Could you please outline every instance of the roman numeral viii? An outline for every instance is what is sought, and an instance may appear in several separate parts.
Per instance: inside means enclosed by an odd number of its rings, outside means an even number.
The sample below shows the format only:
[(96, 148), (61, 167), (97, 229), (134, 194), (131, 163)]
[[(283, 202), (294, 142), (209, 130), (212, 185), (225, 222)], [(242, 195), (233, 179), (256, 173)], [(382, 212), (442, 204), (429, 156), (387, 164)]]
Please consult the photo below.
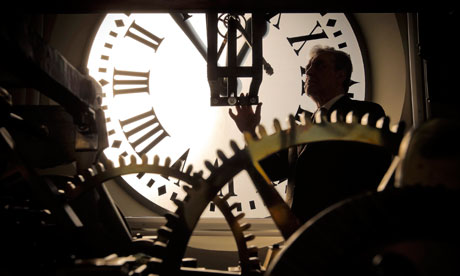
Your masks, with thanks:
[(126, 94), (145, 93), (149, 93), (149, 81), (150, 71), (144, 72), (130, 71), (118, 70), (114, 67), (113, 82), (113, 93), (114, 97), (118, 95)]
[[(169, 135), (166, 131), (162, 126), (153, 109), (148, 111), (124, 120), (120, 120), (120, 124), (123, 129), (133, 126), (133, 128), (128, 131), (123, 130), (125, 135), (133, 149), (140, 155), (144, 155), (154, 148), (156, 145)], [(145, 142), (147, 143), (141, 150), (137, 150), (136, 147)], [(138, 134), (146, 129), (151, 129), (142, 135)], [(134, 141), (130, 141), (130, 137), (138, 137), (131, 140)], [(154, 139), (147, 142), (146, 141), (153, 137), (155, 137)]]

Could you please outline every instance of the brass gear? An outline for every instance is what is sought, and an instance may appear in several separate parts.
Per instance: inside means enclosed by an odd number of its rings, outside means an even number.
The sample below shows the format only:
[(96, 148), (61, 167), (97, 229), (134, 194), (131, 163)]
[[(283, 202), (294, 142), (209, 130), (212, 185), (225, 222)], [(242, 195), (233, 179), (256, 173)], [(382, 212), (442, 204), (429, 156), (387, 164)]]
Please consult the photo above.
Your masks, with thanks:
[(456, 220), (460, 211), (459, 199), (460, 191), (443, 187), (412, 186), (400, 188), (387, 189), (381, 192), (369, 192), (338, 202), (318, 214), (306, 223), (286, 242), (285, 247), (275, 258), (264, 275), (324, 275), (440, 275), (457, 275), (460, 271), (456, 260), (460, 254), (460, 239), (458, 234), (460, 228)]
[(222, 197), (217, 196), (213, 199), (213, 203), (217, 206), (224, 216), (228, 225), (229, 225), (235, 239), (238, 251), (240, 263), (241, 271), (243, 275), (250, 275), (250, 273), (257, 274), (260, 270), (260, 261), (258, 257), (258, 248), (255, 246), (248, 246), (247, 242), (252, 240), (256, 237), (252, 234), (245, 234), (244, 231), (249, 230), (251, 226), (249, 223), (242, 223), (238, 222), (245, 216), (241, 213), (235, 217), (231, 211), (237, 207), (236, 203), (230, 206), (227, 201), (230, 197), (230, 193)]
[(106, 165), (99, 161), (93, 168), (89, 168), (75, 177), (73, 181), (67, 183), (66, 193), (71, 200), (74, 200), (82, 195), (82, 194), (106, 181), (123, 175), (142, 172), (147, 173), (167, 175), (176, 178), (189, 184), (190, 185), (201, 185), (202, 180), (197, 174), (192, 175), (193, 166), (189, 166), (184, 173), (177, 167), (171, 166), (171, 160), (168, 156), (164, 161), (164, 165), (160, 165), (160, 158), (155, 156), (152, 163), (145, 155), (141, 157), (141, 163), (138, 163), (136, 156), (130, 155), (130, 164), (126, 164), (125, 158), (121, 156), (118, 158), (119, 166), (115, 166), (112, 161), (107, 160)]
[[(210, 161), (205, 161), (206, 167), (211, 171), (203, 186), (186, 189), (187, 197), (183, 202), (177, 201), (178, 208), (175, 214), (167, 217), (167, 223), (159, 234), (159, 238), (165, 247), (164, 255), (159, 256), (163, 261), (160, 274), (165, 275), (178, 272), (187, 245), (193, 230), (207, 205), (215, 198), (217, 194), (228, 181), (242, 170), (246, 170), (250, 176), (272, 216), (283, 237), (287, 239), (299, 228), (300, 224), (287, 205), (273, 186), (270, 180), (261, 167), (258, 162), (271, 154), (292, 146), (319, 141), (336, 140), (367, 143), (388, 148), (396, 154), (403, 135), (404, 123), (399, 123), (395, 131), (390, 130), (388, 117), (384, 117), (377, 121), (376, 125), (368, 125), (368, 113), (358, 119), (351, 111), (345, 118), (339, 118), (335, 110), (328, 119), (324, 113), (317, 112), (315, 119), (316, 123), (312, 124), (302, 116), (300, 124), (295, 121), (294, 116), (289, 116), (289, 129), (283, 130), (279, 121), (274, 119), (275, 133), (269, 136), (263, 126), (258, 127), (259, 137), (255, 139), (248, 133), (244, 134), (248, 146), (241, 150), (234, 141), (229, 142), (235, 154), (228, 159), (222, 151), (217, 151), (217, 155), (222, 162), (222, 166), (214, 167)], [(252, 269), (246, 273), (261, 273), (256, 269)], [(240, 213), (238, 220), (244, 217), (244, 213)]]

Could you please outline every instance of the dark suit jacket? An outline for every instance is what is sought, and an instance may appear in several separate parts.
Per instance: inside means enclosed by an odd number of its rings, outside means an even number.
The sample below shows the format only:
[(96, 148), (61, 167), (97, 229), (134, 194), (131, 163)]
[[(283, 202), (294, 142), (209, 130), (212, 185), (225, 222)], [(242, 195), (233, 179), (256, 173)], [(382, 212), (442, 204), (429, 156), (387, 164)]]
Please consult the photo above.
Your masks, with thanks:
[[(385, 149), (376, 146), (359, 143), (335, 141), (328, 141), (309, 144), (301, 150), (297, 147), (281, 152), (262, 161), (262, 165), (272, 181), (281, 180), (288, 178), (290, 188), (293, 188), (292, 210), (300, 220), (304, 222), (322, 210), (334, 203), (351, 196), (368, 190), (376, 188), (391, 162), (391, 153)], [(340, 117), (344, 117), (351, 109), (359, 118), (368, 112), (370, 114), (369, 119), (370, 124), (374, 124), (380, 118), (385, 116), (385, 112), (380, 105), (370, 102), (352, 100), (347, 97), (342, 97), (328, 111), (329, 115), (333, 110), (337, 110)]]

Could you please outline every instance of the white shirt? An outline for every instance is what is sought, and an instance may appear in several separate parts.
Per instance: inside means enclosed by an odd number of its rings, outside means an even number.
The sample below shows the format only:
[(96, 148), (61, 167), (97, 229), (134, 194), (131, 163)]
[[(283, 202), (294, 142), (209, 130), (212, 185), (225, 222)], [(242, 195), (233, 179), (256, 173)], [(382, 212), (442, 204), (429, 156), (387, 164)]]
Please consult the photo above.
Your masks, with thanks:
[(330, 110), (331, 107), (340, 99), (346, 95), (344, 94), (340, 94), (331, 99), (326, 103), (318, 108), (317, 109), (312, 115), (312, 118), (315, 118), (316, 113), (321, 109), (324, 108), (322, 109)]

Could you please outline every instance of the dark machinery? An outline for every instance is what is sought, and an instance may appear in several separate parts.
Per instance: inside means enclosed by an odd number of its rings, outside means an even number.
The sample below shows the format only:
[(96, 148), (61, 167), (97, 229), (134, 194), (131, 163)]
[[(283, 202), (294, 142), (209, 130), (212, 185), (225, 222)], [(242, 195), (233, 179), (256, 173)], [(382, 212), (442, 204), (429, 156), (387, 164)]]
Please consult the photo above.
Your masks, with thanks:
[[(459, 214), (457, 178), (444, 187), (441, 183), (411, 183), (404, 178), (406, 163), (405, 149), (409, 147), (414, 152), (409, 134), (401, 145), (404, 129), (401, 124), (395, 132), (390, 130), (388, 118), (383, 118), (374, 125), (368, 125), (365, 116), (358, 118), (351, 113), (344, 118), (318, 116), (314, 125), (303, 119), (299, 125), (291, 116), (289, 128), (283, 130), (278, 121), (274, 122), (275, 132), (269, 135), (261, 125), (258, 138), (246, 137), (247, 147), (241, 149), (233, 143), (234, 156), (227, 157), (220, 151), (216, 154), (223, 164), (218, 167), (207, 161), (210, 176), (205, 178), (190, 167), (184, 172), (173, 166), (170, 159), (149, 161), (145, 156), (138, 165), (134, 156), (128, 164), (120, 157), (120, 166), (115, 166), (100, 155), (106, 144), (104, 115), (98, 103), (100, 89), (94, 81), (68, 64), (60, 54), (52, 49), (30, 30), (26, 19), (22, 21), (1, 21), (0, 43), (7, 50), (2, 52), (2, 72), (6, 72), (0, 102), (0, 218), (2, 222), (0, 274), (5, 275), (259, 275), (332, 275), (336, 274), (389, 275), (402, 271), (408, 275), (432, 275), (423, 260), (412, 254), (415, 248), (438, 252), (435, 259), (444, 269), (445, 275), (453, 275), (460, 270), (447, 259), (458, 256), (458, 223), (454, 223)], [(332, 140), (364, 143), (386, 148), (395, 155), (394, 162), (382, 182), (380, 191), (358, 195), (330, 207), (302, 226), (271, 184), (258, 162), (273, 153), (295, 145)], [(121, 175), (140, 172), (168, 175), (185, 182), (186, 199), (175, 202), (178, 207), (175, 213), (166, 215), (166, 224), (157, 230), (158, 236), (151, 239), (134, 236), (103, 184), (107, 180)], [(246, 245), (254, 236), (246, 233), (251, 225), (241, 223), (244, 214), (234, 216), (225, 196), (219, 197), (218, 192), (236, 174), (243, 170), (247, 171), (286, 242), (283, 250), (266, 271), (257, 256), (258, 248)], [(212, 201), (221, 210), (234, 235), (238, 249), (241, 271), (233, 272), (193, 268), (183, 258), (190, 237), (204, 209)], [(58, 104), (51, 106), (14, 106), (9, 91), (24, 84), (39, 90)], [(75, 176), (64, 176), (41, 173), (40, 169), (73, 163), (77, 164)], [(438, 158), (435, 138), (422, 143), (420, 158)], [(458, 160), (458, 150), (442, 160)], [(448, 127), (454, 126), (458, 135), (458, 125), (448, 123)]]

